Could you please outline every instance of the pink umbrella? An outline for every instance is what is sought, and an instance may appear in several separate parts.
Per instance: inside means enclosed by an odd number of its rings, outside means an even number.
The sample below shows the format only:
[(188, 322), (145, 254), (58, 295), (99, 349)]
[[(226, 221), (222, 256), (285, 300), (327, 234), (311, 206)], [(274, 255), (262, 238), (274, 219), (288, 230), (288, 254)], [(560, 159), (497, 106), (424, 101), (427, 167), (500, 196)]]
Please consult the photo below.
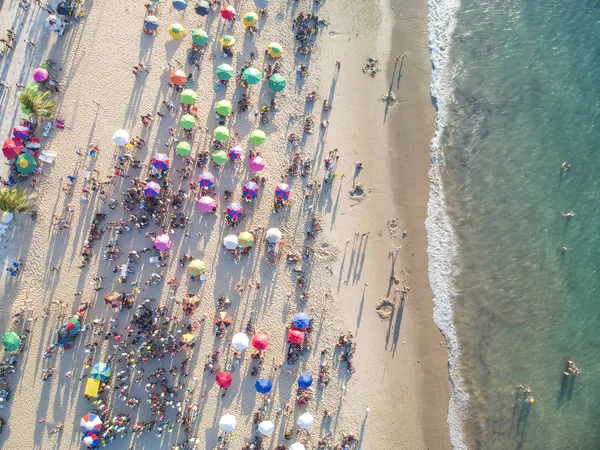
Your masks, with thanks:
[(263, 158), (259, 156), (256, 156), (250, 160), (250, 169), (255, 172), (259, 172), (262, 171), (265, 167), (265, 162)]
[(39, 82), (41, 82), (46, 81), (49, 75), (47, 70), (43, 68), (36, 68), (33, 73), (33, 75), (34, 81)]
[(172, 243), (168, 235), (164, 234), (157, 236), (154, 241), (154, 246), (155, 246), (157, 250), (162, 251), (167, 250), (171, 247)]
[(198, 200), (198, 205), (201, 211), (204, 212), (211, 212), (215, 209), (216, 205), (216, 201), (212, 198), (208, 196), (203, 196)]

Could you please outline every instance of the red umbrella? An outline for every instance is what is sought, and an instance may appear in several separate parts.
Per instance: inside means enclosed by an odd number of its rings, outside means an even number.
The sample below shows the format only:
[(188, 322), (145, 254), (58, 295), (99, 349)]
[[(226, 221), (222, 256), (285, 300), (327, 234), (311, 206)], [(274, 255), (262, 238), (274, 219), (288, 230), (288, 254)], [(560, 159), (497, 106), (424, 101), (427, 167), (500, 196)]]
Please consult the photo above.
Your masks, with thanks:
[(295, 344), (300, 344), (303, 342), (305, 333), (301, 330), (296, 328), (293, 328), (288, 331), (288, 339), (290, 343)]
[(219, 372), (216, 376), (216, 383), (222, 388), (229, 388), (232, 382), (232, 379), (231, 375), (227, 372)]
[(175, 70), (177, 71), (172, 72), (170, 76), (170, 79), (172, 83), (176, 85), (180, 85), (187, 81), (187, 77), (186, 73), (181, 70)]
[(269, 341), (267, 335), (260, 333), (255, 335), (254, 335), (252, 339), (252, 344), (255, 349), (259, 350), (263, 350), (267, 348), (269, 343)]
[(231, 20), (235, 18), (236, 12), (233, 6), (229, 5), (222, 9), (221, 10), (221, 17), (226, 20)]
[(20, 139), (12, 138), (8, 138), (4, 143), (2, 147), (2, 151), (4, 155), (7, 159), (13, 159), (18, 157), (18, 155), (22, 153), (23, 148), (23, 144)]

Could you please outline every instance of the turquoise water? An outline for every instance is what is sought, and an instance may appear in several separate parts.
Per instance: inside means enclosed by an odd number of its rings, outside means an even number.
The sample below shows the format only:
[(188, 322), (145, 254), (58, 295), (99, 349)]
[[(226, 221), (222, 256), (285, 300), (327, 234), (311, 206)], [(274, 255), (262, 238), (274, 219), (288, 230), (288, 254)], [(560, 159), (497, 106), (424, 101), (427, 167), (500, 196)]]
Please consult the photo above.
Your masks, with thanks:
[[(445, 126), (439, 143), (446, 160), (441, 173), (448, 212), (455, 233), (458, 271), (454, 303), (455, 325), (461, 352), (460, 374), (469, 394), (469, 407), (463, 422), (463, 433), (471, 448), (492, 449), (600, 449), (600, 55), (600, 1), (531, 0), (461, 0), (446, 68), (453, 90), (448, 92)], [(521, 383), (532, 387), (535, 404), (516, 399), (515, 386)], [(572, 359), (583, 373), (575, 379), (562, 377), (566, 359)], [(566, 173), (559, 168), (565, 159), (573, 166)], [(560, 212), (574, 211), (576, 217), (565, 220)], [(560, 248), (569, 248), (564, 256)]]

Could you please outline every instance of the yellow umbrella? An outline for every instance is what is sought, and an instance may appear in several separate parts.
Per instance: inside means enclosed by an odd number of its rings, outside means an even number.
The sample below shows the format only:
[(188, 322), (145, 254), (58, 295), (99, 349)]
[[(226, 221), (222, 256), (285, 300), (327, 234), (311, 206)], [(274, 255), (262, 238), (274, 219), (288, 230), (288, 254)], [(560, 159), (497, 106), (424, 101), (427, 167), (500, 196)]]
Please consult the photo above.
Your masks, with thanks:
[(243, 22), (245, 26), (250, 27), (257, 23), (258, 21), (258, 15), (253, 12), (249, 12), (243, 15)]
[(171, 24), (168, 31), (172, 38), (177, 39), (182, 38), (184, 34), (184, 28), (182, 25), (178, 23), (173, 23), (175, 24)]
[(234, 37), (230, 35), (225, 35), (221, 37), (219, 41), (222, 45), (224, 47), (229, 47), (234, 45), (236, 41)]
[(194, 337), (192, 334), (188, 333), (181, 336), (181, 340), (179, 341), (181, 350), (185, 350), (185, 351), (193, 349), (196, 344), (197, 343), (193, 342)]
[(268, 54), (273, 57), (277, 58), (281, 57), (283, 52), (282, 48), (280, 44), (276, 42), (271, 42), (268, 47)]
[(248, 248), (253, 246), (254, 242), (254, 238), (252, 234), (250, 232), (244, 231), (239, 234), (238, 239), (238, 240), (240, 247), (244, 248)]
[(204, 262), (198, 259), (193, 259), (188, 266), (188, 271), (190, 275), (196, 277), (200, 275), (205, 273), (205, 271), (206, 267)]

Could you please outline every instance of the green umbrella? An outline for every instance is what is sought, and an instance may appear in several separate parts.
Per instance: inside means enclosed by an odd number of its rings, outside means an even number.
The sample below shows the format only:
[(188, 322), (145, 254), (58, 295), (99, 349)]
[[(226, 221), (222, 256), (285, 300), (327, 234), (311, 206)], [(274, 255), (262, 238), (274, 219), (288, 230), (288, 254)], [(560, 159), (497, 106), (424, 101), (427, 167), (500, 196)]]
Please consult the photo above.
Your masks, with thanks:
[(250, 85), (254, 85), (258, 83), (259, 83), (262, 78), (262, 73), (257, 69), (253, 67), (249, 67), (244, 70), (244, 71), (242, 75), (243, 80), (245, 81)]
[(275, 92), (279, 92), (283, 90), (286, 86), (287, 82), (285, 78), (281, 75), (279, 73), (275, 73), (269, 78), (268, 83), (270, 88)]
[(233, 76), (234, 72), (234, 71), (233, 67), (227, 64), (224, 63), (219, 65), (216, 69), (216, 73), (217, 77), (221, 80), (228, 80)]
[(266, 141), (266, 136), (264, 132), (258, 129), (253, 131), (252, 132), (249, 139), (252, 144), (256, 146), (263, 145)]
[(183, 90), (180, 96), (181, 102), (186, 105), (191, 105), (195, 102), (196, 98), (196, 94), (193, 90), (189, 89), (184, 89), (186, 90)]
[(182, 142), (179, 142), (176, 148), (176, 151), (179, 156), (183, 157), (187, 156), (191, 154), (191, 147), (189, 143), (185, 141), (180, 141)]
[(6, 351), (12, 352), (18, 350), (21, 344), (21, 339), (16, 333), (11, 331), (6, 333), (3, 337), (2, 342)]
[(201, 45), (206, 44), (208, 41), (208, 34), (203, 29), (199, 28), (192, 31), (192, 40), (194, 44)]
[(232, 105), (230, 101), (226, 100), (222, 100), (216, 103), (216, 110), (219, 115), (224, 116), (228, 116), (232, 111)]
[(218, 126), (214, 131), (213, 135), (215, 140), (219, 141), (220, 142), (224, 142), (228, 140), (229, 138), (229, 129), (224, 126)]
[(228, 159), (226, 152), (222, 150), (217, 150), (219, 151), (215, 151), (212, 155), (212, 161), (217, 165), (222, 165), (226, 163)]
[(16, 161), (16, 166), (17, 170), (21, 173), (27, 174), (32, 173), (37, 165), (35, 159), (32, 155), (25, 153), (21, 153), (18, 157)]
[(194, 116), (193, 116), (189, 114), (186, 114), (181, 117), (180, 122), (181, 127), (187, 130), (191, 130), (194, 126), (196, 122)]

